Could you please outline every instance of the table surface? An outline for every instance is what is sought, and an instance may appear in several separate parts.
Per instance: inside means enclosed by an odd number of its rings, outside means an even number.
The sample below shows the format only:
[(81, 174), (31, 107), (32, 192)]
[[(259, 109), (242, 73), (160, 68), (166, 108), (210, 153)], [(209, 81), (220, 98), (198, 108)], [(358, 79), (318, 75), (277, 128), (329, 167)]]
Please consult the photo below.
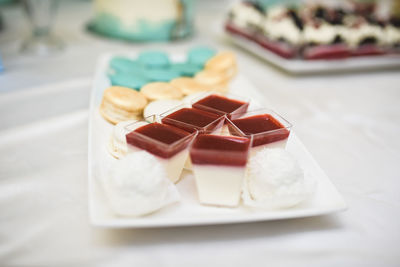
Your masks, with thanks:
[[(6, 70), (0, 76), (0, 266), (202, 266), (211, 264), (219, 266), (240, 266), (246, 264), (258, 266), (400, 266), (399, 245), (400, 239), (400, 167), (400, 74), (399, 70), (305, 76), (291, 76), (276, 69), (226, 42), (215, 30), (227, 0), (217, 3), (209, 1), (200, 5), (197, 21), (197, 35), (191, 39), (174, 43), (132, 44), (104, 39), (87, 33), (82, 28), (91, 16), (91, 3), (83, 1), (62, 1), (57, 19), (56, 32), (65, 40), (66, 48), (61, 54), (43, 58), (21, 55), (18, 51), (22, 33), (27, 33), (27, 26), (19, 6), (7, 6), (0, 10), (6, 23), (6, 30), (0, 33), (0, 51)], [(349, 209), (342, 213), (318, 217), (277, 221), (228, 225), (159, 229), (111, 230), (92, 227), (89, 223), (87, 202), (87, 154), (88, 104), (91, 82), (98, 56), (105, 52), (140, 51), (144, 49), (160, 49), (170, 52), (182, 52), (197, 44), (211, 45), (219, 49), (231, 49), (237, 54), (240, 70), (261, 92), (265, 101), (295, 125), (296, 133), (347, 201)]]

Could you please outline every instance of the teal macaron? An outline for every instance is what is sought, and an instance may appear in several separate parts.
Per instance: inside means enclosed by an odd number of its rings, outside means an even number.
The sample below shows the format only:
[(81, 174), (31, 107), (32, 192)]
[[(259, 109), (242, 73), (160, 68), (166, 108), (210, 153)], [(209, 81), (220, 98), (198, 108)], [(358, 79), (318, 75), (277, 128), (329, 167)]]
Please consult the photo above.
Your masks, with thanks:
[(146, 78), (153, 82), (168, 82), (171, 80), (181, 76), (180, 72), (170, 68), (166, 68), (168, 69), (148, 69), (146, 72)]
[(141, 88), (141, 87), (148, 83), (149, 81), (146, 77), (138, 74), (126, 73), (119, 72), (111, 74), (108, 75), (112, 85), (115, 86), (121, 86), (126, 87), (137, 90), (138, 92)]
[(212, 57), (216, 54), (216, 50), (206, 47), (201, 47), (203, 46), (199, 47), (196, 47), (189, 50), (187, 57), (187, 62), (201, 67), (204, 67), (205, 63)]
[(120, 72), (135, 73), (142, 70), (143, 68), (142, 64), (140, 62), (124, 57), (114, 57), (110, 60), (109, 67), (109, 68), (113, 70), (113, 72)]
[(140, 53), (138, 57), (138, 61), (146, 67), (149, 68), (166, 68), (170, 65), (170, 61), (168, 56), (166, 53), (159, 51), (147, 51)]
[(181, 76), (185, 76), (192, 77), (198, 72), (202, 70), (202, 67), (199, 66), (194, 64), (188, 63), (174, 63), (171, 67), (171, 69), (178, 71), (181, 75)]

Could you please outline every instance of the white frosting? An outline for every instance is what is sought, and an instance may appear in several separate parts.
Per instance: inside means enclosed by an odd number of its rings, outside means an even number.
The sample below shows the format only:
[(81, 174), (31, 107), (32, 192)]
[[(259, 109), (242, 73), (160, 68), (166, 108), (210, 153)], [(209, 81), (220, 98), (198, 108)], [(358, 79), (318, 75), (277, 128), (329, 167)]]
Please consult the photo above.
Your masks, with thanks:
[(142, 0), (95, 0), (94, 3), (95, 12), (98, 14), (106, 14), (114, 16), (119, 19), (123, 26), (130, 29), (134, 29), (138, 27), (137, 22), (143, 20), (150, 22), (158, 23), (169, 20), (176, 20), (179, 12), (177, 2), (176, 0), (152, 0), (150, 4), (144, 4)]
[(327, 23), (322, 23), (318, 28), (311, 25), (306, 25), (304, 28), (303, 34), (303, 38), (306, 43), (310, 43), (313, 42), (319, 44), (329, 44), (333, 42), (338, 33), (338, 31), (337, 27), (330, 25)]
[(400, 43), (400, 29), (395, 27), (391, 25), (385, 27), (386, 43), (390, 45), (394, 45), (395, 44)]
[[(164, 100), (157, 100), (152, 102), (145, 107), (144, 112), (144, 117), (148, 120), (150, 120), (150, 116), (155, 115), (159, 115), (173, 108), (178, 106), (183, 103), (182, 101), (178, 100), (166, 99), (162, 99)], [(148, 122), (154, 122), (152, 120)]]
[(268, 9), (266, 16), (266, 19), (269, 20), (278, 20), (287, 13), (287, 8), (286, 8), (282, 5), (278, 5), (273, 7), (272, 7)]
[(291, 18), (286, 15), (287, 9), (281, 6), (277, 6), (272, 8), (268, 10), (267, 15), (263, 22), (262, 29), (263, 27), (264, 32), (269, 38), (273, 40), (277, 40), (281, 38), (285, 39), (289, 43), (297, 45), (302, 43), (302, 36), (301, 32), (297, 27), (295, 23)]
[(244, 3), (240, 2), (238, 2), (232, 7), (231, 11), (233, 15), (232, 22), (237, 26), (243, 28), (247, 27), (249, 24), (257, 26), (261, 25), (261, 23), (263, 19), (263, 15), (257, 10), (253, 7)]
[(250, 158), (248, 165), (243, 195), (243, 199), (245, 204), (252, 207), (265, 208), (287, 208), (298, 204), (310, 196), (314, 189), (314, 184), (305, 180), (303, 171), (295, 159), (290, 153), (283, 149), (263, 149), (254, 156)]
[(152, 155), (143, 150), (139, 152), (132, 153), (120, 160), (115, 162), (104, 181), (104, 186), (105, 192), (109, 200), (110, 205), (116, 214), (127, 216), (140, 216), (151, 213), (167, 205), (178, 201), (180, 197), (176, 187), (170, 182), (164, 169), (160, 162)]
[(366, 23), (362, 23), (359, 27), (350, 27), (343, 31), (343, 36), (346, 41), (350, 46), (355, 47), (359, 45), (362, 40), (368, 37), (375, 37), (377, 41), (377, 44), (382, 44), (385, 40), (385, 36), (384, 32), (380, 26), (370, 24)]

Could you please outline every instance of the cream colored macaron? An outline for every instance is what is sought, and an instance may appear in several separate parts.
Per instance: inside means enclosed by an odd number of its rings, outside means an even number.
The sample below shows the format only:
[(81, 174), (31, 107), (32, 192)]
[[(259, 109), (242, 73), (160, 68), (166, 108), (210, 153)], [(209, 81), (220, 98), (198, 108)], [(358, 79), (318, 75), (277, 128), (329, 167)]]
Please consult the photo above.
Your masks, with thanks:
[(210, 87), (205, 84), (198, 82), (196, 79), (188, 77), (181, 77), (179, 78), (173, 79), (173, 80), (169, 82), (174, 86), (180, 89), (184, 96), (200, 92), (209, 91)]
[(123, 121), (135, 119), (141, 119), (143, 110), (147, 104), (146, 98), (140, 93), (132, 89), (124, 87), (118, 86), (113, 86), (106, 89), (103, 94), (103, 98), (100, 107), (100, 114), (108, 121), (114, 124)]
[(224, 94), (228, 93), (229, 89), (229, 82), (224, 82), (210, 86), (210, 90), (218, 92)]
[(151, 82), (153, 83), (149, 83), (142, 87), (140, 92), (150, 101), (158, 100), (163, 99), (179, 99), (183, 97), (183, 95), (181, 91), (177, 88), (169, 83), (165, 82)]
[(214, 85), (224, 83), (228, 81), (228, 80), (224, 73), (220, 72), (217, 72), (209, 70), (205, 70), (198, 72), (195, 76), (195, 80), (200, 83), (202, 84), (209, 85)]
[(134, 120), (130, 120), (126, 121), (120, 122), (114, 126), (113, 130), (108, 143), (107, 148), (110, 154), (116, 158), (118, 159), (121, 158), (126, 155), (128, 148), (127, 149), (126, 135), (128, 132), (125, 127), (131, 124), (136, 121)]
[(232, 67), (236, 65), (236, 57), (232, 52), (228, 51), (223, 51), (221, 52), (220, 52), (216, 55), (208, 60), (205, 65), (205, 69), (216, 71), (223, 71)]

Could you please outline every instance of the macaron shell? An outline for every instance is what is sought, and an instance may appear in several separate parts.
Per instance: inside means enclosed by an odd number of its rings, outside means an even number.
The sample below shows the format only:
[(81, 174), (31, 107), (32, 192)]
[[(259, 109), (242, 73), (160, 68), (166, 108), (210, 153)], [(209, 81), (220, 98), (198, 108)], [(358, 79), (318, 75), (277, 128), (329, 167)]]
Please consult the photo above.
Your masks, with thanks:
[(179, 77), (180, 77), (180, 72), (177, 71), (172, 69), (166, 68), (168, 69), (150, 69), (147, 71), (146, 72), (146, 76), (149, 81), (154, 82), (168, 82), (173, 79)]
[(210, 86), (210, 90), (218, 92), (224, 94), (228, 93), (229, 89), (229, 83), (227, 82), (223, 82), (218, 84), (212, 85)]
[(139, 91), (141, 87), (149, 82), (149, 80), (145, 77), (140, 75), (125, 73), (116, 73), (109, 75), (109, 76), (111, 83), (114, 86), (121, 86), (130, 88)]
[(128, 131), (124, 128), (130, 124), (134, 123), (137, 120), (127, 120), (129, 121), (124, 121), (117, 123), (114, 127), (108, 143), (107, 142), (107, 147), (110, 154), (116, 158), (118, 159), (122, 157), (126, 154), (128, 149), (126, 141), (126, 137), (125, 137)]
[(181, 77), (173, 80), (170, 83), (181, 90), (181, 92), (185, 95), (187, 95), (199, 92), (209, 91), (210, 87), (204, 84), (199, 83), (198, 81), (193, 78), (185, 77)]
[(138, 120), (142, 118), (141, 113), (138, 113), (128, 112), (121, 109), (116, 108), (109, 103), (107, 103), (103, 98), (103, 102), (101, 103), (99, 111), (103, 118), (107, 120), (109, 122), (113, 124), (116, 124), (123, 121), (130, 120)]
[(150, 101), (151, 101), (163, 99), (179, 99), (183, 97), (183, 95), (179, 89), (172, 85), (168, 83), (164, 82), (152, 82), (154, 83), (149, 83), (143, 87), (142, 86), (141, 93)]
[(103, 99), (110, 103), (114, 106), (121, 109), (125, 110), (129, 112), (138, 112), (142, 111), (147, 104), (147, 100), (144, 95), (136, 91), (126, 87), (116, 86), (111, 86), (104, 91), (103, 95)]
[(232, 52), (228, 51), (224, 51), (219, 53), (215, 56), (208, 60), (206, 64), (205, 65), (205, 69), (214, 71), (218, 72), (219, 71), (224, 71), (234, 66), (236, 66), (236, 58), (234, 54)]
[(227, 81), (228, 79), (224, 73), (222, 72), (217, 72), (208, 70), (204, 70), (196, 74), (195, 79), (197, 81), (200, 83), (208, 85), (213, 85), (223, 83)]
[(195, 47), (188, 52), (188, 61), (189, 63), (203, 67), (206, 62), (216, 54), (216, 51), (210, 48), (206, 47)]
[(121, 150), (119, 150), (119, 148), (114, 142), (112, 138), (111, 136), (107, 145), (107, 149), (108, 151), (114, 158), (119, 159), (123, 157), (126, 153), (125, 151), (125, 153)]
[(138, 57), (138, 61), (142, 63), (145, 66), (149, 68), (164, 68), (169, 66), (170, 65), (170, 61), (167, 54), (161, 51), (146, 51), (141, 53), (140, 53)]
[(171, 66), (171, 68), (174, 70), (178, 71), (180, 74), (180, 76), (185, 76), (192, 77), (197, 73), (202, 70), (202, 67), (199, 66), (194, 64), (188, 63), (176, 63)]
[(114, 57), (110, 60), (109, 67), (115, 72), (126, 72), (128, 73), (140, 71), (144, 68), (140, 62), (124, 57)]

